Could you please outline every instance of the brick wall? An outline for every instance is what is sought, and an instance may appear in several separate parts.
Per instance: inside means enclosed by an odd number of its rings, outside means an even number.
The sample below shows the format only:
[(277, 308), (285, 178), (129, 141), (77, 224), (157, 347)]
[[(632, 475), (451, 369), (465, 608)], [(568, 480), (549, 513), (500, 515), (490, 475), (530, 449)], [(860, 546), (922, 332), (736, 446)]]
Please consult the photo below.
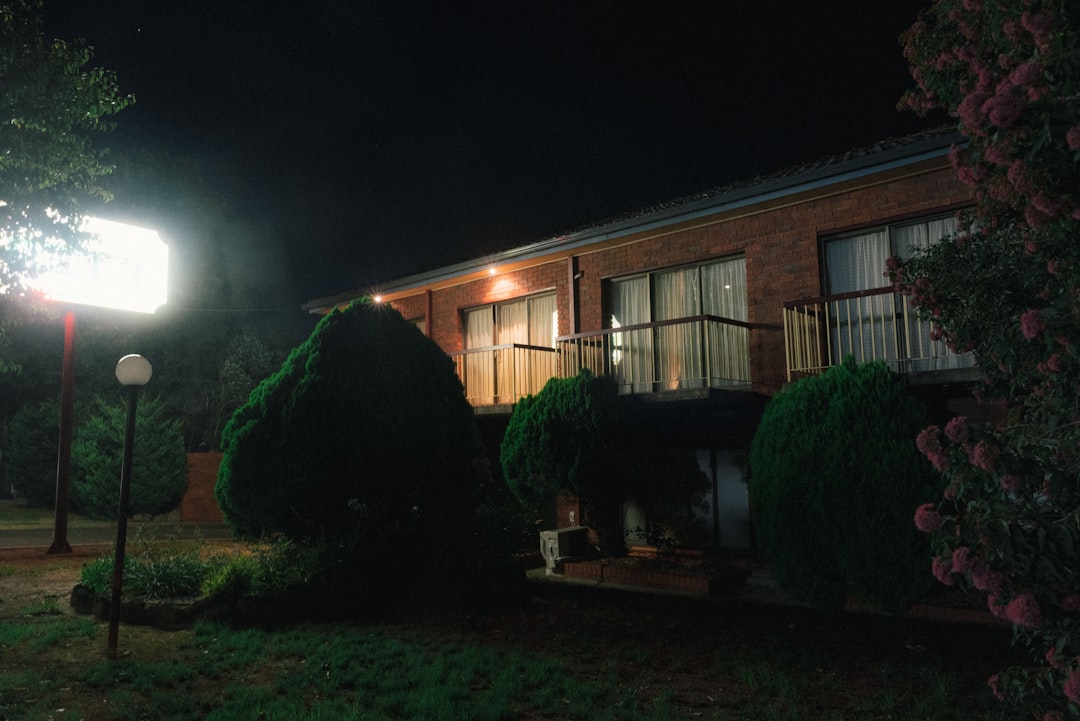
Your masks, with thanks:
[[(751, 371), (755, 389), (770, 394), (781, 388), (786, 378), (782, 310), (785, 301), (821, 296), (823, 292), (820, 263), (822, 237), (875, 224), (889, 223), (948, 210), (970, 201), (970, 190), (957, 181), (952, 169), (947, 167), (911, 168), (907, 176), (882, 179), (875, 184), (849, 187), (835, 186), (800, 197), (787, 197), (773, 208), (761, 205), (637, 235), (613, 247), (588, 249), (577, 256), (576, 307), (579, 333), (604, 328), (604, 281), (611, 278), (731, 256), (744, 256), (746, 264), (749, 321), (757, 327), (751, 336)], [(565, 257), (547, 263), (433, 291), (428, 333), (447, 352), (463, 349), (462, 310), (551, 289), (557, 290), (560, 335), (571, 332), (569, 262)], [(393, 302), (406, 317), (421, 317), (426, 310), (427, 297), (422, 293)]]
[(217, 505), (214, 492), (218, 471), (223, 454), (219, 452), (207, 452), (203, 453), (189, 453), (187, 457), (187, 489), (180, 505), (181, 521), (192, 523), (221, 523), (224, 517)]

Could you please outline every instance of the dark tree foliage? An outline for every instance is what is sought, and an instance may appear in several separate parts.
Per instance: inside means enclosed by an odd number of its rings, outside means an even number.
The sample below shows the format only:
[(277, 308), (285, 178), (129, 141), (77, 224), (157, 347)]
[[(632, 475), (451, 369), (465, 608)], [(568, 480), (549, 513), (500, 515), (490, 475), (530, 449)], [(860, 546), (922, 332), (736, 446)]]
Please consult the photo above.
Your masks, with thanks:
[(704, 478), (700, 472), (685, 472), (685, 464), (677, 464), (672, 453), (629, 434), (619, 409), (615, 382), (608, 376), (596, 376), (586, 369), (571, 378), (552, 378), (537, 395), (524, 398), (516, 405), (503, 440), (500, 455), (504, 476), (515, 496), (529, 508), (541, 508), (562, 493), (577, 496), (606, 553), (616, 555), (626, 552), (623, 520), (626, 504), (631, 501), (643, 502), (647, 513), (687, 498), (702, 487)]
[(856, 365), (850, 357), (823, 375), (802, 379), (777, 395), (768, 404), (751, 447), (750, 499), (756, 539), (776, 580), (793, 598), (833, 608), (852, 598), (892, 611), (904, 609), (926, 593), (933, 580), (925, 561), (930, 544), (913, 526), (911, 509), (940, 493), (940, 482), (911, 439), (927, 422), (924, 406), (906, 392), (903, 380), (881, 363)]
[[(149, 397), (139, 399), (136, 411), (135, 439), (133, 448), (129, 511), (133, 515), (166, 513), (178, 507), (186, 489), (186, 456), (180, 422), (167, 416), (167, 410), (160, 399)], [(112, 519), (117, 515), (127, 412), (126, 403), (98, 400), (95, 413), (75, 429), (72, 447), (72, 506), (78, 512), (91, 518)]]
[(401, 581), (390, 577), (412, 568), (447, 574), (475, 561), (472, 533), (478, 504), (476, 463), (482, 453), (471, 407), (466, 401), (451, 361), (437, 346), (391, 308), (364, 301), (322, 319), (308, 340), (296, 348), (278, 371), (259, 385), (226, 425), (222, 437), (224, 454), (215, 494), (228, 522), (241, 536), (256, 537), (279, 533), (298, 541), (342, 546), (349, 565), (362, 564), (371, 585)]
[(17, 497), (24, 498), (29, 505), (48, 507), (55, 505), (60, 410), (58, 401), (52, 400), (24, 406), (12, 418), (4, 436), (3, 457), (5, 482)]
[[(104, 150), (93, 146), (89, 134), (110, 130), (108, 118), (134, 102), (133, 96), (120, 94), (113, 71), (88, 66), (94, 52), (80, 41), (46, 40), (43, 32), (39, 0), (11, 0), (0, 4), (0, 228), (14, 240), (0, 247), (0, 286), (21, 283), (34, 268), (38, 249), (77, 245), (82, 241), (72, 230), (88, 198), (107, 196), (99, 181), (113, 170)], [(34, 232), (43, 231), (54, 240), (43, 242)]]

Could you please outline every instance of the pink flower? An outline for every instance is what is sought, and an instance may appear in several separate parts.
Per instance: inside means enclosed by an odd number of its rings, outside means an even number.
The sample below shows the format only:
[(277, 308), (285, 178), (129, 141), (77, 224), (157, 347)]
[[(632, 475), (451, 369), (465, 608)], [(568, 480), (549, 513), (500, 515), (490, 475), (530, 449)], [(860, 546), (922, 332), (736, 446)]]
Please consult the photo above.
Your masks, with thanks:
[(929, 533), (939, 530), (944, 524), (944, 520), (938, 512), (934, 504), (930, 503), (926, 503), (918, 507), (915, 513), (914, 520), (916, 527), (921, 531)]
[(935, 425), (924, 428), (918, 435), (915, 440), (917, 448), (924, 454), (939, 453), (943, 450), (939, 437), (940, 428)]
[(1053, 668), (1060, 668), (1062, 664), (1061, 659), (1057, 657), (1056, 647), (1050, 647), (1045, 654), (1045, 658), (1048, 664)]
[(1022, 335), (1029, 340), (1033, 340), (1039, 337), (1046, 328), (1046, 323), (1042, 318), (1038, 310), (1029, 310), (1022, 314), (1020, 320)]
[(959, 547), (954, 550), (952, 556), (952, 571), (955, 573), (961, 573), (969, 571), (971, 567), (970, 547)]
[(1008, 82), (1017, 87), (1025, 89), (1029, 100), (1035, 101), (1042, 97), (1046, 91), (1045, 83), (1043, 83), (1044, 67), (1037, 61), (1029, 61), (1019, 66), (1009, 75)]
[(1042, 721), (1065, 721), (1065, 717), (1061, 713), (1057, 711), (1047, 711), (1042, 718)]
[(1003, 574), (990, 568), (988, 564), (981, 559), (974, 559), (971, 563), (970, 575), (973, 584), (977, 590), (991, 593), (995, 593), (999, 592), (1003, 585), (1005, 579)]
[(1047, 359), (1046, 364), (1047, 369), (1056, 373), (1062, 371), (1062, 360), (1060, 354), (1055, 352)]
[(1003, 474), (999, 480), (1001, 485), (1004, 490), (1015, 493), (1021, 490), (1022, 486), (1022, 482), (1019, 477), (1011, 474)]
[(956, 416), (946, 424), (944, 433), (947, 438), (953, 442), (961, 444), (967, 441), (968, 434), (968, 428), (967, 426), (968, 420), (966, 416)]
[(1014, 598), (1006, 605), (1005, 612), (1006, 618), (1015, 624), (1029, 628), (1038, 628), (1042, 626), (1042, 619), (1041, 612), (1038, 602), (1031, 593), (1024, 593)]
[(1067, 612), (1074, 612), (1080, 610), (1080, 593), (1075, 593), (1075, 592), (1066, 596), (1061, 602), (1061, 608)]
[(1043, 50), (1049, 39), (1050, 34), (1056, 24), (1056, 16), (1052, 13), (1046, 13), (1034, 14), (1026, 10), (1021, 16), (1021, 25), (1032, 34), (1037, 45)]
[(932, 560), (932, 573), (937, 580), (944, 585), (949, 586), (955, 585), (955, 579), (951, 574), (952, 563), (947, 558), (936, 558)]
[(969, 452), (969, 461), (974, 467), (988, 472), (992, 472), (996, 464), (997, 456), (996, 450), (984, 441), (979, 441)]
[(980, 109), (982, 113), (986, 115), (994, 126), (1003, 129), (1009, 128), (1018, 120), (1025, 110), (1024, 97), (1010, 90), (994, 96), (984, 102)]
[(1007, 620), (1005, 613), (1005, 607), (1000, 596), (1000, 592), (995, 591), (990, 593), (987, 597), (987, 604), (989, 609), (993, 616), (1005, 620)]
[(1004, 695), (1000, 689), (1000, 678), (999, 674), (995, 674), (988, 678), (987, 682), (993, 694), (999, 701), (1004, 700)]
[(1080, 703), (1080, 671), (1075, 669), (1070, 672), (1063, 685), (1063, 690), (1066, 697), (1075, 702)]
[(1080, 125), (1075, 125), (1066, 132), (1066, 141), (1070, 150), (1080, 150)]

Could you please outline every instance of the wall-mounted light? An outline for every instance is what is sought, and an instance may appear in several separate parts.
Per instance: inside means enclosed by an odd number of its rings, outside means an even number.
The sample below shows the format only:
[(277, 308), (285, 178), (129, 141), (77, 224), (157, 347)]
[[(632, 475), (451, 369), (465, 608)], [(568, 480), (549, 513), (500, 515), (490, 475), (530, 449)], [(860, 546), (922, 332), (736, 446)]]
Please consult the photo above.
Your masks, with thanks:
[(494, 276), (497, 274), (497, 270), (494, 266), (490, 266), (488, 269), (488, 275), (490, 276)]
[(381, 295), (377, 294), (372, 297), (373, 302), (377, 304), (383, 303), (383, 299)]

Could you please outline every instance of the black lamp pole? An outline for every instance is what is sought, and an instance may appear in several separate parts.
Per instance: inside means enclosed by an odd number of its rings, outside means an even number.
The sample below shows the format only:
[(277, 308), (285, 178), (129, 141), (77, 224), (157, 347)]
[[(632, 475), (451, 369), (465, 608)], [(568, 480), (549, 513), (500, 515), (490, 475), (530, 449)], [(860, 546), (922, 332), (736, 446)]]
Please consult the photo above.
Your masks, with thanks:
[(128, 514), (138, 391), (149, 380), (152, 373), (151, 364), (139, 355), (127, 355), (117, 363), (116, 374), (121, 383), (125, 385), (128, 395), (128, 402), (122, 468), (121, 473), (116, 545), (112, 586), (112, 597), (110, 605), (110, 620), (107, 657), (114, 660), (117, 652), (117, 643), (120, 614)]

